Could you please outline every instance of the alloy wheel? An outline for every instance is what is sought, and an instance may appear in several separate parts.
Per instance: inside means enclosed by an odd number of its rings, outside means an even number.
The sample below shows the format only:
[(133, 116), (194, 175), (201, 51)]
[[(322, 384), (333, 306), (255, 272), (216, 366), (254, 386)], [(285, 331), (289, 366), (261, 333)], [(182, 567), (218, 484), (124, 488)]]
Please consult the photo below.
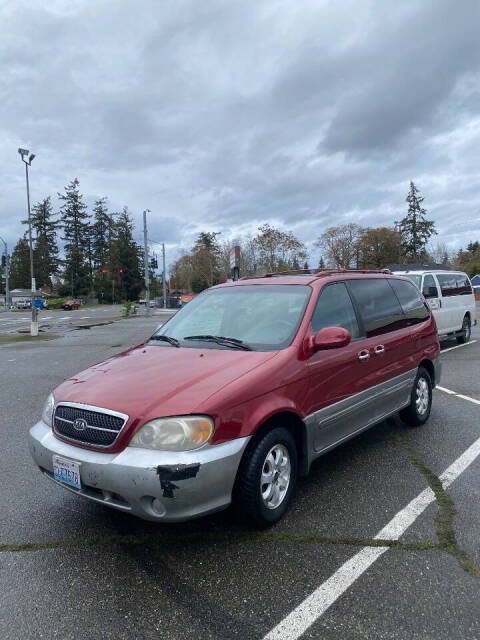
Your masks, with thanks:
[(429, 405), (430, 396), (430, 392), (428, 384), (424, 377), (419, 377), (416, 388), (416, 408), (419, 415), (422, 416), (426, 413)]
[(268, 509), (274, 509), (278, 508), (285, 498), (290, 483), (291, 473), (291, 464), (289, 450), (282, 444), (276, 444), (270, 450), (267, 455), (263, 464), (260, 482), (260, 489), (263, 502)]

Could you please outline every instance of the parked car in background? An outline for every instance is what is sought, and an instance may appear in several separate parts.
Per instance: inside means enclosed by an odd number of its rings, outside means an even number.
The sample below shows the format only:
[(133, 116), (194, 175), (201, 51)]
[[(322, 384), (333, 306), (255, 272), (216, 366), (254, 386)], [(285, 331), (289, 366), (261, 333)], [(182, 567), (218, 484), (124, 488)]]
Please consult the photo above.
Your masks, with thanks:
[(227, 507), (233, 500), (244, 515), (262, 527), (280, 521), (292, 500), (298, 474), (307, 475), (313, 460), (396, 412), (410, 425), (423, 425), (430, 415), (433, 388), (440, 380), (440, 347), (435, 322), (427, 304), (411, 281), (385, 272), (330, 270), (316, 274), (260, 277), (222, 284), (200, 293), (141, 345), (95, 365), (59, 385), (47, 399), (40, 421), (29, 430), (30, 453), (45, 476), (81, 496), (152, 521), (181, 521)]
[(79, 306), (79, 302), (75, 300), (68, 300), (70, 301), (66, 301), (62, 307), (65, 310), (78, 310), (80, 305)]
[(26, 300), (20, 300), (16, 301), (15, 305), (17, 309), (30, 309), (31, 307), (31, 300), (24, 299)]
[(471, 327), (476, 324), (476, 304), (472, 285), (466, 273), (457, 271), (425, 270), (406, 271), (394, 271), (399, 275), (404, 275), (414, 282), (423, 294), (433, 312), (439, 335), (443, 337), (455, 336), (459, 343), (469, 342), (471, 335)]

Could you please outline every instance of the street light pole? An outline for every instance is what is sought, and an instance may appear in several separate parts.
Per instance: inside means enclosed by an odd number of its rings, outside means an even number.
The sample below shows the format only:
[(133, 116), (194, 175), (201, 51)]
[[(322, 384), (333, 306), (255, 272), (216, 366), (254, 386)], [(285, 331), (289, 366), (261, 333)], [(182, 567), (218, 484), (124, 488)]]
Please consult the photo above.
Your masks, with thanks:
[(5, 307), (8, 311), (9, 305), (10, 294), (9, 289), (9, 260), (7, 244), (4, 239), (0, 235), (0, 240), (4, 243), (5, 266)]
[(162, 243), (162, 247), (163, 269), (163, 308), (165, 309), (167, 308), (166, 289), (166, 268), (165, 249), (165, 245), (166, 244)]
[[(28, 169), (36, 155), (32, 153), (29, 156), (29, 150), (19, 148), (18, 151), (25, 165), (27, 198), (28, 218), (29, 247), (30, 259), (31, 291), (31, 313), (32, 313), (30, 330), (31, 336), (38, 336), (38, 311), (35, 305), (35, 296), (36, 286), (34, 274), (32, 237), (30, 199), (29, 186), (29, 176)], [(24, 158), (28, 155), (28, 159)]]
[(143, 211), (144, 242), (144, 275), (145, 279), (146, 299), (146, 314), (149, 315), (150, 311), (150, 285), (149, 270), (148, 247), (148, 240), (147, 227), (146, 214), (151, 210), (147, 209)]

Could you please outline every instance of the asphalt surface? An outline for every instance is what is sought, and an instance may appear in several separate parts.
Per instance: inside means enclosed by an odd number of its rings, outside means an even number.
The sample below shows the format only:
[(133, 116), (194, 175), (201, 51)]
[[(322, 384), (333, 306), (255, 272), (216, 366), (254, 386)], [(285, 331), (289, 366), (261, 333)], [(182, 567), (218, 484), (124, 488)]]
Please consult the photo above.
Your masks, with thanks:
[[(38, 319), (40, 331), (55, 333), (64, 333), (78, 327), (89, 327), (108, 323), (122, 317), (124, 307), (120, 304), (115, 305), (109, 305), (81, 306), (78, 310), (66, 311), (59, 309), (52, 310), (46, 309), (39, 312)], [(22, 333), (30, 330), (31, 310), (0, 312), (0, 333)], [(137, 316), (145, 315), (145, 307), (137, 304)], [(168, 317), (171, 312), (152, 308), (151, 313), (165, 313)]]
[[(334, 595), (332, 604), (308, 626), (301, 638), (389, 638), (480, 638), (480, 456), (472, 461), (445, 491), (437, 478), (480, 437), (480, 405), (471, 400), (480, 400), (480, 329), (474, 327), (471, 344), (450, 350), (457, 342), (444, 343), (442, 388), (467, 396), (469, 400), (437, 389), (429, 422), (419, 429), (407, 428), (397, 418), (384, 422), (315, 462), (309, 477), (299, 482), (296, 498), (284, 521), (266, 532), (256, 532), (227, 511), (182, 525), (158, 525), (82, 500), (42, 477), (29, 457), (25, 432), (38, 419), (46, 394), (64, 378), (147, 337), (162, 320), (160, 314), (150, 318), (140, 317), (79, 331), (73, 329), (51, 342), (0, 345), (0, 437), (0, 638), (63, 638), (262, 639), (321, 586), (327, 593), (343, 565), (363, 549), (378, 548), (377, 533), (427, 487), (432, 486), (435, 499), (388, 549), (342, 592)], [(288, 626), (277, 638), (297, 637)]]

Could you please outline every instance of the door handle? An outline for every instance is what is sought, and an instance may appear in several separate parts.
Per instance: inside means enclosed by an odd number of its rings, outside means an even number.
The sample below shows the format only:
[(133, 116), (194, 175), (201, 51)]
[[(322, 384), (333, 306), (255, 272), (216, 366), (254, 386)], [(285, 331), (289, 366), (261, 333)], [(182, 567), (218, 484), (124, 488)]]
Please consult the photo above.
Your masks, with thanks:
[(370, 358), (370, 354), (368, 350), (364, 349), (358, 353), (358, 358), (360, 361), (364, 361), (369, 359)]
[(379, 345), (375, 347), (374, 351), (375, 355), (379, 355), (384, 353), (385, 352), (385, 348), (384, 345)]

